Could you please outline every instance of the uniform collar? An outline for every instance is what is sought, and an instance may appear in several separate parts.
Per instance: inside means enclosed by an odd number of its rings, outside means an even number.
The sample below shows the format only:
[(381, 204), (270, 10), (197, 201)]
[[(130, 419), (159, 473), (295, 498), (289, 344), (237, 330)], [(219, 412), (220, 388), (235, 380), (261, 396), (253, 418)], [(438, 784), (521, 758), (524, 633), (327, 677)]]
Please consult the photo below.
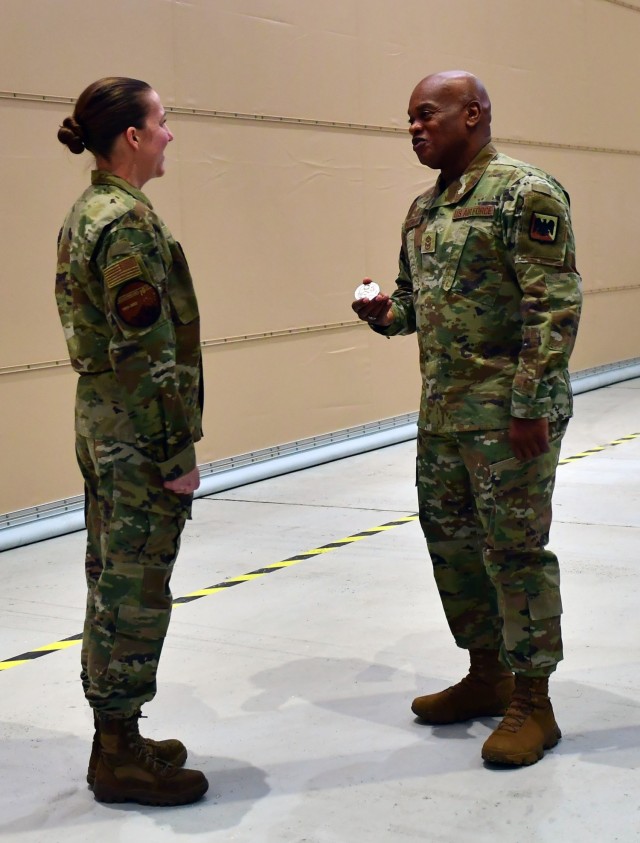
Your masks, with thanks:
[[(435, 207), (459, 203), (477, 184), (485, 172), (491, 161), (497, 156), (498, 152), (491, 142), (483, 147), (469, 165), (462, 175), (448, 186), (441, 194), (435, 195), (430, 207)], [(434, 188), (434, 195), (438, 190), (438, 181)]]
[(115, 186), (123, 190), (152, 209), (151, 203), (146, 195), (140, 190), (136, 188), (124, 179), (113, 174), (107, 171), (99, 170), (93, 170), (91, 173), (91, 180), (93, 185), (110, 185)]

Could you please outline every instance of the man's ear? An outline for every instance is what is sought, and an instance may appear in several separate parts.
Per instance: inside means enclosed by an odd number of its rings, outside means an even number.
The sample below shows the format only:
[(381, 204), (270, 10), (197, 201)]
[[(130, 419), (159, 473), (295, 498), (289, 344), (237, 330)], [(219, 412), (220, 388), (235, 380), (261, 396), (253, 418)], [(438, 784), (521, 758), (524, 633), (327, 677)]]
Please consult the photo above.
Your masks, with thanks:
[(471, 101), (466, 105), (467, 117), (466, 122), (469, 127), (473, 127), (477, 125), (482, 115), (482, 110), (478, 101)]

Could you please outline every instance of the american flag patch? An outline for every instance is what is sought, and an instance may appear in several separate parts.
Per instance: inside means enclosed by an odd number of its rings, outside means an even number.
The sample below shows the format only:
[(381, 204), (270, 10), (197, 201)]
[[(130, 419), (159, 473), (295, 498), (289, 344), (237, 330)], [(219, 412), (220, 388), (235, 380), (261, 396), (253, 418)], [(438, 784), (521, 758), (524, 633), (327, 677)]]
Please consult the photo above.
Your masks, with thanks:
[(136, 256), (129, 256), (118, 261), (108, 266), (104, 272), (104, 277), (107, 287), (111, 288), (117, 286), (126, 281), (143, 276), (143, 271)]

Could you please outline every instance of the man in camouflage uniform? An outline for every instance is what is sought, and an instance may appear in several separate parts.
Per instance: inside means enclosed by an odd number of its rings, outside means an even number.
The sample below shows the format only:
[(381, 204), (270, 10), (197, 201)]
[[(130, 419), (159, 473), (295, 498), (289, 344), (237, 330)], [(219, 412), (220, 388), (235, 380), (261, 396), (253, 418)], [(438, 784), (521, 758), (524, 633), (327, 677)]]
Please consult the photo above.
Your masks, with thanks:
[[(88, 591), (81, 661), (83, 690), (95, 714), (96, 731), (87, 778), (99, 801), (135, 801), (151, 804), (178, 804), (193, 801), (207, 790), (206, 778), (198, 771), (180, 769), (188, 754), (182, 743), (174, 739), (158, 742), (140, 738), (136, 729), (141, 706), (155, 696), (158, 663), (171, 616), (172, 598), (169, 584), (185, 520), (190, 517), (192, 494), (199, 484), (194, 444), (201, 438), (202, 385), (198, 306), (184, 253), (154, 211), (146, 195), (127, 179), (101, 169), (92, 172), (92, 183), (69, 212), (59, 235), (56, 299), (73, 368), (78, 372), (75, 418), (77, 459), (85, 481), (87, 530), (86, 575)], [(166, 131), (163, 118), (154, 131)]]
[(419, 162), (441, 172), (435, 185), (415, 200), (403, 224), (399, 274), (394, 295), (353, 302), (353, 309), (379, 333), (388, 336), (417, 333), (423, 384), (418, 426), (417, 480), (420, 520), (432, 559), (435, 578), (456, 645), (470, 651), (469, 675), (448, 690), (414, 699), (412, 710), (425, 723), (446, 724), (482, 716), (505, 715), (482, 749), (483, 759), (496, 763), (518, 765), (534, 763), (561, 738), (548, 695), (548, 679), (562, 657), (558, 559), (546, 548), (551, 521), (551, 501), (561, 442), (573, 407), (567, 366), (576, 335), (581, 304), (581, 282), (576, 270), (568, 194), (554, 178), (537, 168), (499, 154), (490, 142), (491, 103), (481, 82), (467, 73), (452, 71), (426, 77), (414, 90), (409, 103), (410, 134)]

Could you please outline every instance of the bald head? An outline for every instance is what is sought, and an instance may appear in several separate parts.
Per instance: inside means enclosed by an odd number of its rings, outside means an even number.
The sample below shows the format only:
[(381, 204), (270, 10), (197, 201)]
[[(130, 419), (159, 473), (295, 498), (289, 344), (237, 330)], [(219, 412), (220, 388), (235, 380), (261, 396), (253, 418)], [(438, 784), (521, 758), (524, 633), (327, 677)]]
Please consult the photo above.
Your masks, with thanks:
[(409, 105), (410, 131), (412, 135), (414, 149), (422, 164), (442, 171), (442, 178), (448, 182), (459, 176), (478, 153), (491, 139), (491, 103), (485, 87), (477, 77), (465, 71), (453, 70), (429, 75), (419, 82), (412, 93)]
[(431, 74), (418, 83), (415, 90), (421, 89), (435, 95), (444, 102), (458, 103), (462, 106), (475, 101), (480, 107), (481, 111), (481, 118), (480, 123), (488, 129), (491, 122), (491, 103), (484, 84), (474, 75), (465, 71), (453, 70)]

